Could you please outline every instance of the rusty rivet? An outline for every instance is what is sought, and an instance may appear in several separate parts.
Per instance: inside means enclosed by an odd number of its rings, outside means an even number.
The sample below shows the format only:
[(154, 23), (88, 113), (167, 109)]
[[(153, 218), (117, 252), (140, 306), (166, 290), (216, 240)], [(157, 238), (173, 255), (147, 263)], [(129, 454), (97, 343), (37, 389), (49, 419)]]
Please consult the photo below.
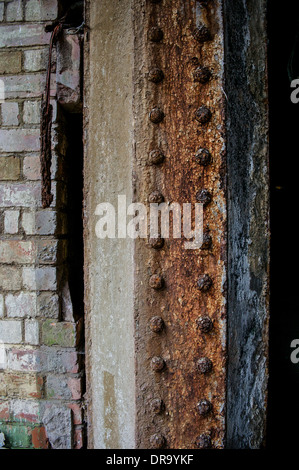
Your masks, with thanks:
[(199, 165), (204, 166), (208, 166), (211, 162), (212, 161), (212, 157), (208, 149), (204, 148), (199, 148), (196, 153), (195, 156), (195, 160)]
[(161, 82), (164, 78), (164, 74), (162, 70), (156, 67), (154, 68), (152, 68), (149, 72), (148, 79), (151, 81), (155, 83), (157, 83)]
[(211, 402), (205, 399), (201, 400), (200, 400), (197, 405), (199, 413), (201, 416), (205, 416), (209, 414), (210, 413), (212, 409), (212, 405)]
[(163, 163), (164, 159), (165, 161), (165, 156), (163, 153), (160, 149), (155, 149), (151, 151), (149, 155), (149, 163), (153, 165), (157, 165)]
[(156, 124), (161, 122), (164, 119), (165, 115), (163, 111), (160, 108), (156, 107), (152, 109), (149, 114), (150, 121)]
[(209, 373), (212, 369), (213, 365), (212, 361), (208, 358), (207, 357), (203, 357), (197, 361), (197, 367), (198, 369), (201, 374), (205, 374)]
[(197, 284), (199, 288), (202, 292), (207, 292), (212, 286), (213, 282), (209, 275), (207, 274), (205, 274), (200, 276), (197, 282)]
[(202, 250), (207, 250), (211, 248), (212, 242), (212, 238), (208, 232), (204, 232), (203, 237), (203, 241), (201, 247)]
[(151, 362), (152, 370), (157, 372), (161, 372), (165, 367), (166, 364), (165, 363), (164, 359), (158, 356), (156, 356), (152, 358)]
[(193, 38), (194, 36), (195, 40), (201, 43), (211, 40), (211, 35), (209, 30), (204, 24), (201, 24), (194, 30), (193, 34)]
[(162, 413), (163, 412), (165, 408), (164, 403), (162, 399), (157, 398), (152, 400), (150, 406), (153, 413), (158, 414)]
[(205, 316), (201, 316), (197, 319), (196, 324), (197, 322), (198, 327), (203, 333), (207, 333), (211, 331), (213, 328), (213, 323), (210, 317), (206, 315)]
[(203, 84), (207, 83), (210, 79), (212, 75), (212, 74), (209, 68), (205, 67), (198, 67), (193, 73), (193, 75), (194, 81), (199, 82)]
[(200, 203), (201, 203), (205, 206), (206, 206), (212, 201), (212, 197), (210, 193), (207, 189), (203, 189), (197, 193), (196, 196), (196, 200)]
[(162, 318), (158, 316), (155, 316), (151, 318), (150, 323), (150, 328), (152, 332), (159, 333), (163, 330), (164, 326), (164, 322)]
[(150, 443), (152, 448), (157, 449), (161, 449), (166, 446), (166, 441), (165, 437), (161, 434), (155, 434), (150, 437)]
[(212, 443), (211, 441), (211, 437), (207, 434), (202, 434), (196, 439), (195, 443), (196, 447), (200, 449), (207, 449), (211, 448)]
[(158, 204), (163, 202), (164, 200), (164, 196), (158, 191), (154, 191), (149, 195), (148, 199), (149, 203), (158, 203)]
[(161, 249), (164, 245), (164, 239), (160, 237), (161, 238), (153, 238), (149, 239), (149, 243), (152, 248), (157, 249)]
[(199, 65), (200, 61), (199, 61), (198, 57), (193, 56), (195, 57), (191, 57), (189, 61), (191, 64), (191, 65), (195, 66)]
[(195, 118), (199, 123), (204, 124), (208, 123), (211, 120), (212, 114), (211, 112), (207, 107), (203, 106), (199, 108), (198, 108), (195, 113)]
[(150, 28), (148, 33), (148, 37), (150, 41), (154, 42), (158, 42), (162, 41), (163, 37), (164, 37), (164, 33), (163, 32), (159, 27), (155, 26), (155, 27)]
[(164, 281), (162, 277), (161, 276), (157, 274), (153, 274), (150, 278), (149, 283), (150, 287), (156, 290), (158, 290), (162, 289), (164, 285)]

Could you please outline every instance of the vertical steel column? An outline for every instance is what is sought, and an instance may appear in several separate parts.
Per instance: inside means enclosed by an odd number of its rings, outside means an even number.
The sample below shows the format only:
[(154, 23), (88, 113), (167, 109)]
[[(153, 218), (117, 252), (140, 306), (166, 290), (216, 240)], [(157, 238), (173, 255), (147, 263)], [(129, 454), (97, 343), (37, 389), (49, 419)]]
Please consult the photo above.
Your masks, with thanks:
[(223, 89), (224, 60), (222, 14), (222, 2), (215, 0), (208, 1), (184, 0), (135, 0), (134, 9), (135, 66), (134, 77), (135, 159), (133, 176), (135, 201), (147, 204), (154, 202), (203, 203), (205, 235), (201, 249), (186, 251), (183, 239), (150, 240), (138, 239), (135, 246), (135, 299), (136, 393), (137, 400), (136, 445), (140, 448), (223, 448), (225, 436), (226, 352), (226, 279), (227, 245), (225, 115), (225, 95)]
[(267, 0), (250, 0), (243, 2), (228, 0), (224, 2), (225, 34), (225, 67), (227, 103), (227, 157), (228, 191), (228, 356), (227, 383), (227, 446), (231, 448), (260, 448), (265, 440), (265, 430), (267, 410), (268, 354), (269, 319), (269, 159), (267, 65), (267, 31), (266, 22)]

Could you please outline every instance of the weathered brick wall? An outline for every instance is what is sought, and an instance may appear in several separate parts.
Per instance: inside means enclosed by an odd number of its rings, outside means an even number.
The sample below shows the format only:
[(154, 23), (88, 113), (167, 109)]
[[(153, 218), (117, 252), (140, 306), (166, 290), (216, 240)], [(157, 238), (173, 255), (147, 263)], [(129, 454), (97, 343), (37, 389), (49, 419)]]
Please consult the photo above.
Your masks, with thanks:
[(45, 25), (58, 17), (57, 0), (11, 0), (0, 2), (0, 77), (5, 87), (5, 100), (1, 103), (0, 124), (0, 226), (1, 233), (0, 252), (0, 342), (2, 361), (0, 356), (0, 431), (5, 437), (5, 446), (15, 448), (80, 448), (83, 444), (82, 404), (83, 358), (80, 341), (82, 321), (72, 319), (72, 309), (68, 304), (68, 285), (64, 275), (67, 255), (66, 212), (66, 176), (62, 170), (67, 146), (64, 140), (56, 104), (56, 81), (53, 73), (51, 93), (54, 110), (53, 133), (52, 191), (55, 199), (48, 210), (41, 207), (41, 184), (39, 152), (40, 148), (40, 112), (41, 98), (45, 87), (47, 58), (50, 33), (45, 33)]

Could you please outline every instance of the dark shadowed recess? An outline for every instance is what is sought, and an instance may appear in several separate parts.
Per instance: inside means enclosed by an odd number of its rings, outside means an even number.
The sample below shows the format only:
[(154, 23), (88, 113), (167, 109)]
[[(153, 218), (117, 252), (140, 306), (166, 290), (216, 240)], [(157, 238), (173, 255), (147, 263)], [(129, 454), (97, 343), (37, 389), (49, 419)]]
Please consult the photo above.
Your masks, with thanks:
[(227, 97), (227, 177), (228, 199), (228, 360), (227, 389), (227, 448), (259, 448), (264, 445), (265, 437), (267, 380), (268, 336), (268, 285), (269, 251), (268, 214), (269, 208), (268, 171), (268, 110), (266, 68), (267, 47), (266, 24), (266, 0), (250, 0), (246, 1), (224, 0), (225, 56), (225, 89)]
[(270, 369), (267, 444), (268, 448), (290, 448), (298, 446), (299, 402), (298, 398), (299, 386), (299, 364), (293, 364), (290, 360), (290, 344), (292, 340), (299, 337), (299, 297), (298, 293), (299, 277), (298, 273), (299, 257), (297, 239), (299, 158), (298, 138), (299, 130), (299, 104), (293, 104), (290, 99), (291, 89), (287, 68), (290, 57), (294, 51), (293, 78), (299, 78), (299, 44), (296, 45), (296, 38), (299, 34), (299, 1), (287, 1), (282, 7), (281, 2), (268, 1), (268, 39), (269, 93), (270, 115), (270, 160), (271, 182), (271, 290), (270, 347)]

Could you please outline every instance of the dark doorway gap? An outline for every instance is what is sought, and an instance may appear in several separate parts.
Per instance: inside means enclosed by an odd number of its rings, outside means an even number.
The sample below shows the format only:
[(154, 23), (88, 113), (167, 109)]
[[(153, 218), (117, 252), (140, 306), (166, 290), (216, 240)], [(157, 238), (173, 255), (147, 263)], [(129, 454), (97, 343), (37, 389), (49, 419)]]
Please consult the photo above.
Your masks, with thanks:
[(69, 283), (74, 312), (75, 321), (84, 315), (84, 305), (83, 301), (84, 295), (84, 278), (83, 233), (83, 216), (82, 212), (83, 198), (83, 117), (81, 113), (65, 113), (65, 127), (68, 144), (66, 159), (67, 191), (67, 217), (69, 240), (68, 255)]
[[(299, 384), (299, 364), (292, 364), (290, 358), (291, 350), (290, 345), (292, 340), (299, 337), (299, 312), (298, 275), (299, 255), (296, 242), (299, 161), (298, 154), (299, 104), (293, 104), (290, 99), (291, 91), (287, 68), (289, 59), (299, 28), (299, 1), (289, 1), (286, 8), (281, 7), (280, 2), (268, 1), (268, 41), (269, 97), (270, 151), (271, 254), (270, 281), (270, 348), (267, 438), (266, 447), (272, 449), (298, 446), (299, 402), (298, 398)], [(299, 70), (299, 62), (295, 69)]]

